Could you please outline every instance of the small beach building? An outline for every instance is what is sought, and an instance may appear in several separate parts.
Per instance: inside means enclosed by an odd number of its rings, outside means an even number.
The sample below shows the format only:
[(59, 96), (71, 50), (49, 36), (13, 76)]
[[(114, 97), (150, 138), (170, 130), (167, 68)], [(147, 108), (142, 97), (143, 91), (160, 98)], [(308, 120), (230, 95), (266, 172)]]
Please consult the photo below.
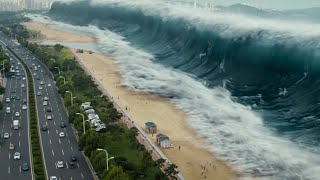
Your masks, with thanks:
[(169, 148), (171, 147), (171, 143), (169, 137), (163, 134), (159, 133), (156, 137), (157, 141), (157, 143), (160, 147), (165, 148)]
[(152, 133), (152, 134), (157, 132), (157, 127), (155, 123), (151, 122), (146, 122), (145, 125), (145, 129), (148, 133)]

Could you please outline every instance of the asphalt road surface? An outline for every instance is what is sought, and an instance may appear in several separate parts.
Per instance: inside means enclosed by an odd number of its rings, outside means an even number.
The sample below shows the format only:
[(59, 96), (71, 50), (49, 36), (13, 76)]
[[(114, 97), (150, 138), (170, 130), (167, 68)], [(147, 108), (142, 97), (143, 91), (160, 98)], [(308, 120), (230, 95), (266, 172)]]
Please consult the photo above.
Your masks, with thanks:
[[(31, 71), (34, 81), (35, 94), (36, 98), (39, 123), (39, 128), (45, 165), (45, 169), (47, 173), (48, 177), (55, 176), (59, 179), (64, 180), (70, 179), (71, 180), (80, 180), (84, 179), (89, 180), (94, 179), (92, 174), (84, 157), (78, 147), (75, 135), (68, 121), (68, 117), (55, 85), (55, 83), (51, 76), (49, 71), (30, 53), (26, 49), (7, 39), (4, 35), (0, 33), (0, 40), (6, 43), (27, 65)], [(71, 156), (76, 156), (75, 167), (71, 168), (69, 164), (71, 160)], [(57, 161), (63, 161), (64, 167), (60, 169), (57, 165)], [(47, 106), (43, 104), (45, 97), (49, 98)], [(44, 124), (48, 130), (42, 132), (41, 128)], [(60, 132), (64, 133), (66, 137), (59, 137)], [(62, 122), (67, 126), (63, 128), (60, 126)], [(52, 117), (52, 121), (47, 119), (48, 115)], [(47, 108), (53, 109), (48, 113)], [(0, 161), (0, 167), (2, 164), (3, 161)], [(41, 91), (41, 95), (37, 94)]]

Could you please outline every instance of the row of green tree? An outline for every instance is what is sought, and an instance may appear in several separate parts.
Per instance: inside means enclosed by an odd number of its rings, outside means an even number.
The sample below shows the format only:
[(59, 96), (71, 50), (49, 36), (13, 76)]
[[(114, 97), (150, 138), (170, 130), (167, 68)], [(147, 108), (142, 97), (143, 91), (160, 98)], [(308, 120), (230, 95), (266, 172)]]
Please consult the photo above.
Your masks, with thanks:
[[(8, 66), (7, 63), (8, 65), (7, 61), (8, 63), (8, 58), (5, 54), (2, 47), (0, 45), (0, 64), (2, 65), (4, 61), (5, 65), (5, 70), (7, 71)], [(5, 92), (5, 87), (2, 86), (4, 85), (0, 86), (0, 95), (3, 95)], [(0, 102), (0, 110), (4, 109), (3, 108), (3, 105), (1, 100)], [(3, 73), (3, 71), (0, 72)], [(1, 69), (3, 68), (2, 66)]]
[[(79, 146), (89, 158), (96, 172), (101, 179), (111, 179), (115, 180), (138, 179), (144, 180), (159, 179), (169, 179), (160, 169), (161, 163), (152, 160), (150, 153), (146, 150), (144, 146), (140, 144), (136, 138), (137, 133), (136, 129), (129, 129), (118, 121), (123, 116), (114, 107), (112, 102), (105, 97), (92, 80), (92, 77), (86, 74), (79, 64), (75, 60), (71, 52), (67, 49), (60, 45), (50, 46), (42, 46), (26, 41), (23, 39), (19, 39), (20, 43), (29, 49), (32, 53), (36, 54), (54, 75), (59, 92), (64, 100), (64, 104), (68, 112), (69, 120), (73, 124), (77, 131), (79, 136)], [(85, 124), (86, 133), (83, 134), (82, 116), (75, 114), (79, 112), (85, 114), (80, 108), (81, 103), (90, 101), (100, 118), (107, 126), (107, 132), (101, 133), (97, 132), (90, 127), (89, 123)], [(103, 151), (97, 151), (98, 148), (106, 149), (110, 156), (115, 156), (114, 160), (110, 160), (109, 171), (107, 169), (106, 157)], [(174, 177), (177, 172), (171, 171), (166, 175)], [(71, 94), (65, 91), (73, 92), (73, 105), (71, 102)]]

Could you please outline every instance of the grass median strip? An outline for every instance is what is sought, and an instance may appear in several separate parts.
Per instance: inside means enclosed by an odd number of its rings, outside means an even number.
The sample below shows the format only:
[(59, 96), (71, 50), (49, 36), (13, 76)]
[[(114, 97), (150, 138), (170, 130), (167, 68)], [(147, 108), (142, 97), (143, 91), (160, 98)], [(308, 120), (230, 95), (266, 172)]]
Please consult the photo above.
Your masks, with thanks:
[(42, 180), (46, 179), (46, 177), (44, 169), (44, 164), (41, 147), (39, 136), (38, 125), (37, 111), (35, 99), (34, 86), (32, 75), (26, 64), (17, 56), (17, 54), (8, 47), (7, 47), (12, 54), (20, 61), (26, 70), (27, 74), (27, 77), (29, 88), (28, 87), (29, 93), (28, 91), (29, 99), (29, 121), (29, 127), (31, 142), (31, 149), (34, 175), (34, 179), (37, 180)]

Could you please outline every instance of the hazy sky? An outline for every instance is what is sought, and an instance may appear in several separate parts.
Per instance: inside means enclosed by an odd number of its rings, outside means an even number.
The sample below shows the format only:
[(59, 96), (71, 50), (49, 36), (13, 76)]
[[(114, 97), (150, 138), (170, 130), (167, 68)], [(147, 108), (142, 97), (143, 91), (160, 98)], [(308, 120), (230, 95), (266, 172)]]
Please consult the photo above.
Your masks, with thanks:
[[(315, 7), (320, 7), (320, 0), (208, 0), (216, 4), (227, 5), (229, 5), (237, 3), (251, 4), (252, 5), (265, 8), (278, 9), (301, 9)], [(200, 0), (205, 2), (206, 0)]]

